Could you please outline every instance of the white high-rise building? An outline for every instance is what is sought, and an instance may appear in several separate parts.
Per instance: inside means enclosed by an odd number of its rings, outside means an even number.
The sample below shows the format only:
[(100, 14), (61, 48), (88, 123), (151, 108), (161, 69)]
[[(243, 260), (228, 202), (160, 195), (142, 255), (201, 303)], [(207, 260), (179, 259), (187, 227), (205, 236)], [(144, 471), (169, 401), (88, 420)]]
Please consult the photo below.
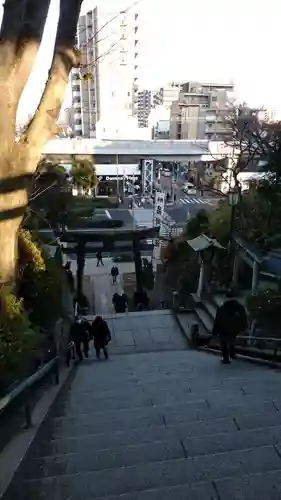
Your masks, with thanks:
[(137, 109), (137, 98), (139, 71), (139, 19), (140, 15), (137, 8), (133, 3), (128, 8), (128, 2), (117, 0), (114, 3), (114, 9), (108, 10), (104, 1), (104, 7), (99, 8), (99, 31), (98, 35), (99, 53), (100, 101), (101, 114), (98, 132), (101, 137), (116, 138), (125, 137), (133, 128), (137, 127), (137, 121), (136, 117)]
[(100, 86), (98, 68), (96, 64), (99, 56), (97, 39), (98, 33), (98, 10), (96, 8), (85, 14), (80, 16), (77, 28), (77, 47), (80, 51), (81, 55), (81, 68), (76, 68), (72, 70), (71, 80), (72, 98), (72, 114), (71, 125), (74, 136), (92, 137), (96, 137), (96, 124), (100, 117), (100, 107), (99, 90)]
[(82, 64), (80, 69), (73, 70), (72, 79), (72, 100), (74, 111), (73, 128), (74, 134), (86, 137), (97, 136), (106, 138), (123, 137), (135, 127), (137, 127), (137, 99), (139, 68), (139, 15), (136, 2), (128, 6), (128, 1), (122, 0), (115, 0), (109, 7), (107, 2), (80, 17), (78, 26), (77, 39), (78, 48), (81, 52)]

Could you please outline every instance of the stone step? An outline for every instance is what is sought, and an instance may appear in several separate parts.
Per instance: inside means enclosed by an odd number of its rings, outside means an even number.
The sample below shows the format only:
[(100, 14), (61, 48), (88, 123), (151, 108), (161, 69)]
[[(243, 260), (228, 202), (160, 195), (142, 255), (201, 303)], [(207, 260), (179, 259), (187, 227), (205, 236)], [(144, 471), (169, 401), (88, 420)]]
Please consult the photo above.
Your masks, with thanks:
[(167, 461), (175, 459), (196, 457), (250, 449), (273, 445), (281, 439), (281, 425), (270, 427), (221, 433), (200, 437), (190, 437), (182, 439), (172, 439), (168, 441), (145, 443), (117, 448), (113, 454), (111, 448), (98, 450), (98, 452), (85, 448), (83, 452), (63, 455), (55, 455), (51, 457), (35, 458), (31, 459), (22, 471), (25, 479), (36, 479), (44, 477), (50, 477), (88, 472), (126, 467), (150, 462)]
[(114, 423), (122, 422), (126, 425), (130, 426), (130, 422), (138, 422), (138, 420), (142, 421), (144, 419), (148, 420), (156, 414), (161, 414), (164, 412), (168, 412), (172, 414), (184, 411), (186, 415), (195, 411), (206, 410), (208, 407), (205, 399), (198, 397), (194, 400), (176, 402), (164, 405), (162, 404), (145, 407), (139, 408), (141, 407), (132, 408), (129, 413), (127, 409), (113, 410), (108, 412), (101, 411), (98, 407), (94, 412), (83, 413), (72, 416), (69, 414), (59, 417), (49, 418), (50, 426), (59, 427), (63, 421), (70, 426), (75, 425), (87, 425), (92, 424), (94, 426), (100, 422), (116, 422)]
[(166, 461), (181, 458), (185, 458), (185, 451), (179, 439), (173, 439), (173, 440), (139, 444), (131, 446), (123, 446), (116, 449), (113, 454), (112, 448), (102, 449), (97, 452), (87, 448), (83, 453), (66, 455), (62, 455), (35, 459), (30, 460), (24, 472), (25, 479), (36, 479), (42, 477), (47, 477), (58, 476), (66, 474), (73, 474), (125, 467), (149, 462)]
[(259, 402), (254, 402), (249, 405), (247, 400), (238, 404), (231, 404), (221, 407), (208, 408), (206, 401), (193, 405), (189, 404), (173, 405), (166, 405), (152, 408), (150, 412), (146, 412), (142, 414), (137, 413), (108, 418), (106, 414), (93, 415), (91, 414), (82, 415), (78, 418), (53, 419), (45, 423), (42, 427), (40, 432), (45, 436), (48, 431), (48, 439), (66, 438), (86, 436), (92, 434), (99, 434), (103, 433), (105, 428), (109, 431), (119, 432), (127, 430), (142, 429), (145, 433), (147, 428), (162, 427), (165, 425), (175, 425), (179, 423), (198, 421), (207, 421), (211, 419), (223, 418), (227, 417), (234, 418), (239, 413), (238, 422), (241, 417), (250, 417), (249, 420), (255, 423), (257, 416), (264, 415), (264, 418), (273, 416), (274, 422), (281, 425), (280, 414), (271, 401)]
[(204, 300), (203, 303), (203, 305), (209, 314), (212, 319), (215, 320), (216, 315), (217, 311), (217, 306), (216, 306), (211, 302), (207, 300)]
[(197, 307), (196, 306), (195, 311), (199, 319), (208, 333), (211, 333), (213, 328), (213, 319), (210, 315), (208, 311), (207, 313), (202, 307)]
[[(183, 402), (192, 404), (202, 400), (205, 393), (205, 386), (195, 385), (194, 389), (192, 389), (192, 384), (187, 384), (185, 388), (163, 391), (155, 389), (150, 391), (143, 397), (133, 399), (125, 398), (116, 398), (100, 400), (99, 405), (96, 403), (95, 399), (85, 401), (78, 404), (64, 402), (64, 403), (59, 402), (52, 410), (50, 413), (50, 418), (67, 416), (79, 418), (80, 415), (92, 413), (103, 413), (122, 412), (120, 413), (135, 411), (139, 410), (141, 412), (144, 408), (148, 408), (158, 406), (175, 404), (179, 404)], [(216, 391), (227, 392), (223, 387), (215, 387), (209, 391)]]
[(212, 419), (204, 421), (194, 421), (187, 423), (185, 422), (170, 426), (148, 427), (145, 431), (142, 429), (132, 429), (124, 431), (110, 432), (105, 430), (105, 433), (84, 435), (71, 438), (63, 438), (50, 440), (47, 433), (44, 440), (42, 435), (33, 445), (31, 451), (31, 456), (36, 457), (75, 453), (82, 453), (86, 446), (94, 450), (98, 450), (108, 448), (114, 449), (114, 448), (133, 445), (141, 443), (150, 443), (156, 441), (165, 441), (176, 438), (182, 439), (191, 436), (203, 436), (216, 433), (218, 428), (223, 432), (235, 431), (237, 427), (231, 416), (224, 418)]
[(79, 499), (87, 500), (114, 495), (122, 495), (127, 493), (140, 492), (147, 490), (174, 486), (233, 478), (238, 478), (247, 471), (248, 475), (280, 470), (281, 466), (280, 458), (273, 445), (246, 450), (229, 452), (184, 459), (179, 459), (152, 463), (140, 464), (132, 466), (78, 474), (66, 474), (62, 476), (39, 480), (25, 481), (24, 488), (15, 488), (12, 492), (13, 500), (33, 500), (41, 498), (44, 491), (44, 499), (58, 498), (64, 500), (71, 498), (73, 500)]

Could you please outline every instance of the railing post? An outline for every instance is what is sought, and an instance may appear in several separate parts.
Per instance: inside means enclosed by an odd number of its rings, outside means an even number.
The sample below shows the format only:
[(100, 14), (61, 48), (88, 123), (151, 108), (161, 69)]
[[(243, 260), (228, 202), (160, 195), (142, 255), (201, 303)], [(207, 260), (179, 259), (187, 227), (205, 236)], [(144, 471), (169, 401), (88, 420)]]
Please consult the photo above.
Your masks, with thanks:
[(178, 309), (179, 301), (179, 295), (178, 291), (173, 291), (173, 297), (172, 302), (173, 310), (177, 310)]
[(199, 324), (194, 322), (191, 326), (190, 333), (192, 344), (192, 345), (197, 346), (197, 341), (199, 334)]
[(56, 385), (60, 384), (59, 383), (59, 359), (58, 356), (55, 362), (54, 371), (54, 376), (55, 376), (54, 380)]
[(29, 398), (29, 391), (27, 391), (25, 397), (24, 405), (25, 423), (25, 428), (27, 429), (31, 427), (32, 425), (32, 419), (31, 408)]

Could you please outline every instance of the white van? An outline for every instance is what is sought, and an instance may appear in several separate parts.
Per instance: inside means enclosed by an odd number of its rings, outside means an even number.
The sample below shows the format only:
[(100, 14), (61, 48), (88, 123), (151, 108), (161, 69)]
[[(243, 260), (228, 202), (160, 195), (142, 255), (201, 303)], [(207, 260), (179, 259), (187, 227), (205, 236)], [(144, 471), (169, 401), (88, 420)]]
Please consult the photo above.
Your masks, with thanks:
[(184, 184), (183, 189), (184, 193), (187, 194), (192, 195), (196, 195), (197, 193), (196, 187), (192, 184), (192, 183), (188, 182)]
[(172, 174), (170, 169), (168, 168), (164, 168), (162, 174), (164, 177), (170, 177)]

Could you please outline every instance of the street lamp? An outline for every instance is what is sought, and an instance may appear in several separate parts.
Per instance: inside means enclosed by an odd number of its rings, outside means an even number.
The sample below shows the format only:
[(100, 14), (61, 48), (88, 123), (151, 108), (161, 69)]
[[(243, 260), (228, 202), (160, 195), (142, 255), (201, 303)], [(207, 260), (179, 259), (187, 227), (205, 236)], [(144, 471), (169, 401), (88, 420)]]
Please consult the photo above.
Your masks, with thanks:
[[(235, 187), (230, 189), (228, 195), (228, 201), (229, 205), (231, 208), (230, 227), (229, 241), (230, 245), (233, 238), (233, 234), (235, 218), (235, 214), (236, 206), (238, 205), (239, 201), (239, 189), (235, 186)], [(230, 252), (230, 248), (229, 246), (229, 250)]]

